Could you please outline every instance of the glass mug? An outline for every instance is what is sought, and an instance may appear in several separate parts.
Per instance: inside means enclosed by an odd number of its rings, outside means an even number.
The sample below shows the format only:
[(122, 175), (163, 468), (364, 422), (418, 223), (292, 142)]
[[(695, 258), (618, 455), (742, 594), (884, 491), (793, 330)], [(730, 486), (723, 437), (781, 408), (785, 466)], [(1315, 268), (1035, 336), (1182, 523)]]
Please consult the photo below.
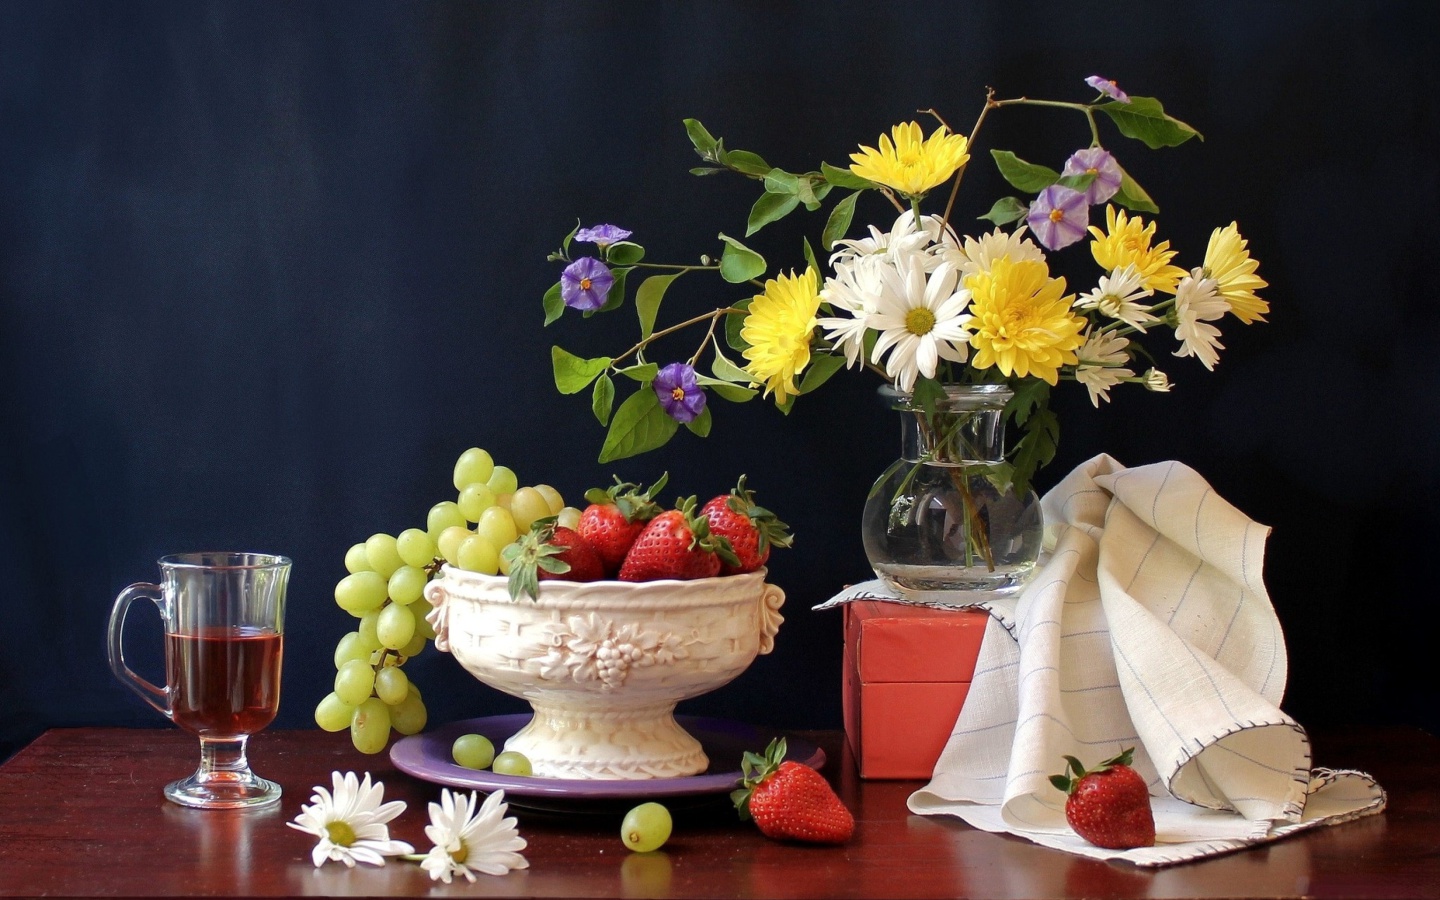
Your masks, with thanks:
[[(201, 765), (191, 777), (166, 785), (165, 797), (183, 806), (212, 809), (245, 808), (278, 802), (281, 787), (251, 772), (246, 755), (247, 738), (267, 726), (277, 714), (280, 694), (285, 600), (291, 561), (283, 556), (232, 552), (204, 552), (161, 557), (162, 584), (135, 583), (118, 594), (109, 619), (108, 660), (117, 678), (181, 728), (197, 736), (201, 744)], [(166, 686), (162, 688), (137, 675), (123, 660), (122, 627), (132, 600), (147, 597), (159, 608), (165, 631)]]

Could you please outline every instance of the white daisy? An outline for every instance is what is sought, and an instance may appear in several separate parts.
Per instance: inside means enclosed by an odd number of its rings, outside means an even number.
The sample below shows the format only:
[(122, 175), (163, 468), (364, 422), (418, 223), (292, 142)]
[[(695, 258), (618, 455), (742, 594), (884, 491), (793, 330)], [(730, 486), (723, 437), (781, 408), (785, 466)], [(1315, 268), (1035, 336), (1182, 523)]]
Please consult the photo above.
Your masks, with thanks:
[(912, 260), (902, 268), (884, 270), (876, 310), (869, 325), (880, 333), (872, 352), (872, 361), (878, 363), (888, 349), (885, 370), (900, 391), (911, 391), (918, 376), (934, 377), (939, 359), (964, 363), (968, 357), (968, 332), (965, 326), (973, 316), (965, 312), (972, 297), (967, 289), (959, 288), (959, 271), (948, 263), (942, 263), (928, 278), (919, 260)]
[(1171, 383), (1165, 373), (1152, 367), (1142, 376), (1143, 382), (1147, 390), (1158, 392), (1169, 392), (1171, 388)]
[(959, 245), (946, 245), (940, 251), (942, 258), (960, 270), (962, 278), (977, 272), (989, 272), (995, 262), (1007, 256), (1013, 261), (1044, 261), (1043, 251), (1032, 241), (1025, 237), (1026, 227), (1022, 226), (1008, 234), (998, 227), (988, 234), (984, 234), (977, 238), (965, 236)]
[(352, 771), (343, 775), (335, 771), (332, 775), (333, 792), (316, 786), (311, 805), (302, 806), (300, 814), (288, 826), (320, 838), (312, 853), (312, 861), (317, 868), (328, 860), (342, 861), (349, 868), (360, 862), (378, 866), (384, 865), (386, 857), (413, 853), (412, 845), (401, 841), (390, 840), (387, 824), (402, 813), (407, 806), (402, 800), (383, 804), (383, 783), (372, 783), (368, 772), (362, 782)]
[(1076, 379), (1086, 387), (1093, 406), (1097, 409), (1102, 401), (1109, 401), (1108, 388), (1126, 379), (1134, 377), (1133, 371), (1121, 366), (1130, 359), (1126, 350), (1130, 342), (1125, 338), (1106, 332), (1091, 332), (1077, 352), (1079, 360), (1076, 370)]
[(878, 296), (881, 290), (882, 269), (889, 267), (882, 257), (866, 256), (835, 264), (836, 275), (827, 279), (820, 297), (834, 309), (846, 315), (819, 318), (816, 323), (826, 330), (825, 337), (844, 351), (848, 367), (855, 367), (861, 360), (865, 335), (868, 330), (868, 320), (875, 310)]
[(1144, 287), (1144, 279), (1133, 263), (1101, 277), (1097, 288), (1078, 297), (1074, 304), (1077, 309), (1095, 309), (1110, 318), (1122, 321), (1144, 334), (1146, 325), (1159, 321), (1140, 300), (1152, 296), (1153, 291)]
[(435, 845), (420, 863), (432, 879), (450, 883), (453, 875), (460, 874), (473, 884), (477, 871), (492, 875), (503, 875), (513, 869), (528, 868), (528, 862), (519, 854), (528, 844), (518, 833), (515, 819), (504, 817), (509, 805), (504, 803), (504, 790), (498, 790), (487, 796), (477, 813), (477, 796), (473, 791), (466, 797), (444, 788), (440, 804), (431, 802), (428, 806), (431, 821), (424, 833)]
[(1219, 294), (1217, 281), (1204, 277), (1202, 269), (1197, 268), (1181, 280), (1176, 291), (1175, 307), (1178, 321), (1175, 335), (1182, 345), (1173, 355), (1180, 357), (1194, 356), (1210, 371), (1218, 361), (1218, 351), (1225, 348), (1219, 341), (1220, 329), (1207, 323), (1221, 318), (1231, 307)]
[[(873, 225), (868, 226), (870, 237), (835, 241), (836, 248), (829, 260), (832, 266), (861, 257), (880, 256), (892, 262), (906, 256), (925, 251), (940, 238), (945, 226), (942, 217), (932, 215), (923, 217), (920, 228), (916, 228), (913, 210), (907, 210), (898, 217), (888, 233), (882, 232)], [(938, 260), (931, 260), (926, 269), (933, 269)]]

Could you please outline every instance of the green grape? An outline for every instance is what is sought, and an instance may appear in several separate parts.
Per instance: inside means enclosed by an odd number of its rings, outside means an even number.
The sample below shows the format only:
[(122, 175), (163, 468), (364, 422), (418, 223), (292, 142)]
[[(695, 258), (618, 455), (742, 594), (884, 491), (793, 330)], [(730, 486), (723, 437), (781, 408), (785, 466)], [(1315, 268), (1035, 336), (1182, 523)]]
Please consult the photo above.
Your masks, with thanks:
[(453, 481), (456, 491), (462, 490), (466, 485), (477, 482), (485, 482), (490, 479), (495, 468), (491, 455), (486, 450), (471, 447), (462, 453), (455, 464), (453, 475)]
[(499, 570), (499, 553), (493, 544), (483, 536), (471, 535), (458, 547), (456, 564), (461, 568), (470, 571), (493, 575)]
[(440, 536), (437, 542), (441, 554), (449, 563), (456, 564), (458, 557), (458, 549), (461, 543), (473, 534), (469, 529), (463, 526), (448, 526)]
[(552, 486), (547, 484), (536, 484), (533, 489), (538, 492), (545, 498), (549, 511), (549, 515), (557, 515), (565, 506), (563, 498), (559, 491)]
[(420, 626), (425, 620), (419, 616), (415, 616), (416, 632), (409, 643), (399, 649), (400, 655), (408, 659), (419, 655), (426, 647), (433, 634), (428, 635), (421, 633)]
[(582, 512), (578, 508), (567, 506), (559, 510), (557, 514), (557, 525), (572, 529), (578, 528)]
[(316, 723), (319, 727), (328, 732), (338, 732), (350, 725), (355, 709), (353, 705), (345, 703), (336, 693), (332, 692), (325, 696), (317, 706), (314, 715)]
[(393, 572), (400, 567), (403, 563), (398, 551), (397, 538), (388, 534), (378, 533), (373, 535), (365, 542), (366, 554), (372, 569), (382, 577), (388, 579)]
[(433, 561), (438, 552), (435, 542), (426, 531), (418, 528), (412, 528), (402, 531), (397, 538), (397, 551), (406, 565), (422, 569)]
[(437, 550), (440, 535), (449, 527), (456, 526), (463, 528), (467, 527), (467, 521), (455, 501), (441, 501), (433, 506), (427, 515), (427, 525), (426, 530), (427, 536), (437, 543)]
[(452, 745), (452, 758), (460, 766), (471, 769), (481, 770), (490, 766), (495, 757), (494, 745), (486, 736), (478, 734), (466, 734), (457, 738)]
[(387, 587), (390, 598), (396, 603), (402, 605), (408, 605), (420, 599), (429, 577), (422, 569), (408, 565), (402, 565), (390, 576)]
[(391, 720), (389, 708), (378, 698), (371, 697), (358, 705), (352, 716), (350, 727), (353, 745), (362, 753), (375, 754), (383, 751), (388, 743)]
[(377, 624), (377, 634), (383, 647), (398, 650), (410, 642), (415, 632), (415, 617), (408, 606), (392, 603), (382, 609)]
[(358, 572), (370, 570), (371, 566), (366, 555), (364, 542), (351, 546), (345, 555), (344, 565), (348, 573), (354, 574)]
[(656, 802), (646, 802), (630, 810), (625, 816), (621, 826), (621, 838), (626, 847), (637, 852), (649, 852), (660, 848), (668, 839), (671, 834), (673, 825), (671, 814), (665, 806)]
[(375, 681), (375, 671), (368, 661), (360, 660), (350, 660), (340, 667), (335, 677), (334, 692), (340, 701), (353, 707), (358, 706), (372, 695)]
[(484, 481), (496, 495), (514, 492), (518, 486), (518, 480), (515, 472), (506, 466), (495, 466), (490, 476)]
[(388, 709), (392, 726), (402, 735), (413, 735), (423, 730), (428, 720), (428, 713), (418, 691), (412, 682), (408, 696), (398, 704)]
[(497, 774), (516, 776), (530, 776), (534, 773), (529, 759), (517, 751), (504, 751), (494, 757), (491, 770)]
[(380, 613), (379, 608), (366, 613), (361, 617), (357, 632), (360, 637), (360, 642), (367, 654), (372, 653), (382, 646), (377, 634), (377, 626)]
[(415, 615), (416, 624), (415, 629), (416, 637), (422, 637), (426, 640), (433, 640), (436, 635), (434, 628), (427, 617), (433, 609), (427, 602), (413, 607), (412, 611)]
[(482, 512), (496, 503), (496, 495), (484, 482), (477, 482), (468, 485), (460, 491), (456, 503), (467, 521), (472, 522), (478, 521)]
[(475, 533), (485, 537), (494, 547), (502, 547), (516, 540), (519, 534), (514, 518), (508, 510), (500, 506), (494, 506), (484, 511), (477, 523)]
[(548, 501), (545, 496), (533, 487), (521, 487), (513, 493), (509, 506), (510, 511), (518, 531), (523, 532), (528, 531), (535, 520), (552, 515)]
[(375, 571), (363, 571), (347, 575), (338, 582), (335, 588), (335, 600), (340, 607), (357, 616), (378, 608), (385, 602), (388, 590), (385, 578)]
[(374, 675), (374, 691), (376, 696), (388, 705), (393, 706), (404, 700), (409, 694), (409, 680), (403, 671), (397, 666), (385, 666)]
[(361, 634), (356, 630), (343, 635), (337, 645), (334, 656), (334, 663), (337, 670), (347, 662), (353, 660), (367, 661), (374, 648), (367, 646)]

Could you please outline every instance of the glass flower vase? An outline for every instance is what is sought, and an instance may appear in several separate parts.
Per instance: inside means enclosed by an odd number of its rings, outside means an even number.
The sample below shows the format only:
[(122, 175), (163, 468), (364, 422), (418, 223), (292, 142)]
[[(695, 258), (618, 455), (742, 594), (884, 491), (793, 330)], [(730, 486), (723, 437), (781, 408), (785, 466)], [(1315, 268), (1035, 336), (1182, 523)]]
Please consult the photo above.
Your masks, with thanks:
[(1020, 497), (1011, 486), (1005, 456), (1004, 406), (1014, 393), (1004, 384), (947, 385), (929, 414), (908, 395), (883, 386), (880, 393), (901, 416), (902, 425), (901, 457), (878, 478), (867, 499), (862, 520), (863, 544), (870, 564), (879, 578), (901, 593), (946, 592), (953, 603), (971, 603), (1021, 590), (1035, 569), (1043, 538), (1043, 519), (1039, 499), (1032, 490)]

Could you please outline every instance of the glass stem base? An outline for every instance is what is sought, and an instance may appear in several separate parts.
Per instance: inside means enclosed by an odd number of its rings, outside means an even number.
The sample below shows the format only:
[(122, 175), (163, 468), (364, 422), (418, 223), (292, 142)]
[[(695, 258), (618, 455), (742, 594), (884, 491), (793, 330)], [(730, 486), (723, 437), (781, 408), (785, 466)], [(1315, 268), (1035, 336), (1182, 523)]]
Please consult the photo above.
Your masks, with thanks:
[(249, 808), (279, 802), (282, 791), (279, 785), (256, 775), (250, 770), (246, 753), (247, 736), (231, 739), (201, 738), (201, 760), (199, 768), (190, 777), (168, 784), (163, 791), (168, 800), (187, 807), (209, 809)]

